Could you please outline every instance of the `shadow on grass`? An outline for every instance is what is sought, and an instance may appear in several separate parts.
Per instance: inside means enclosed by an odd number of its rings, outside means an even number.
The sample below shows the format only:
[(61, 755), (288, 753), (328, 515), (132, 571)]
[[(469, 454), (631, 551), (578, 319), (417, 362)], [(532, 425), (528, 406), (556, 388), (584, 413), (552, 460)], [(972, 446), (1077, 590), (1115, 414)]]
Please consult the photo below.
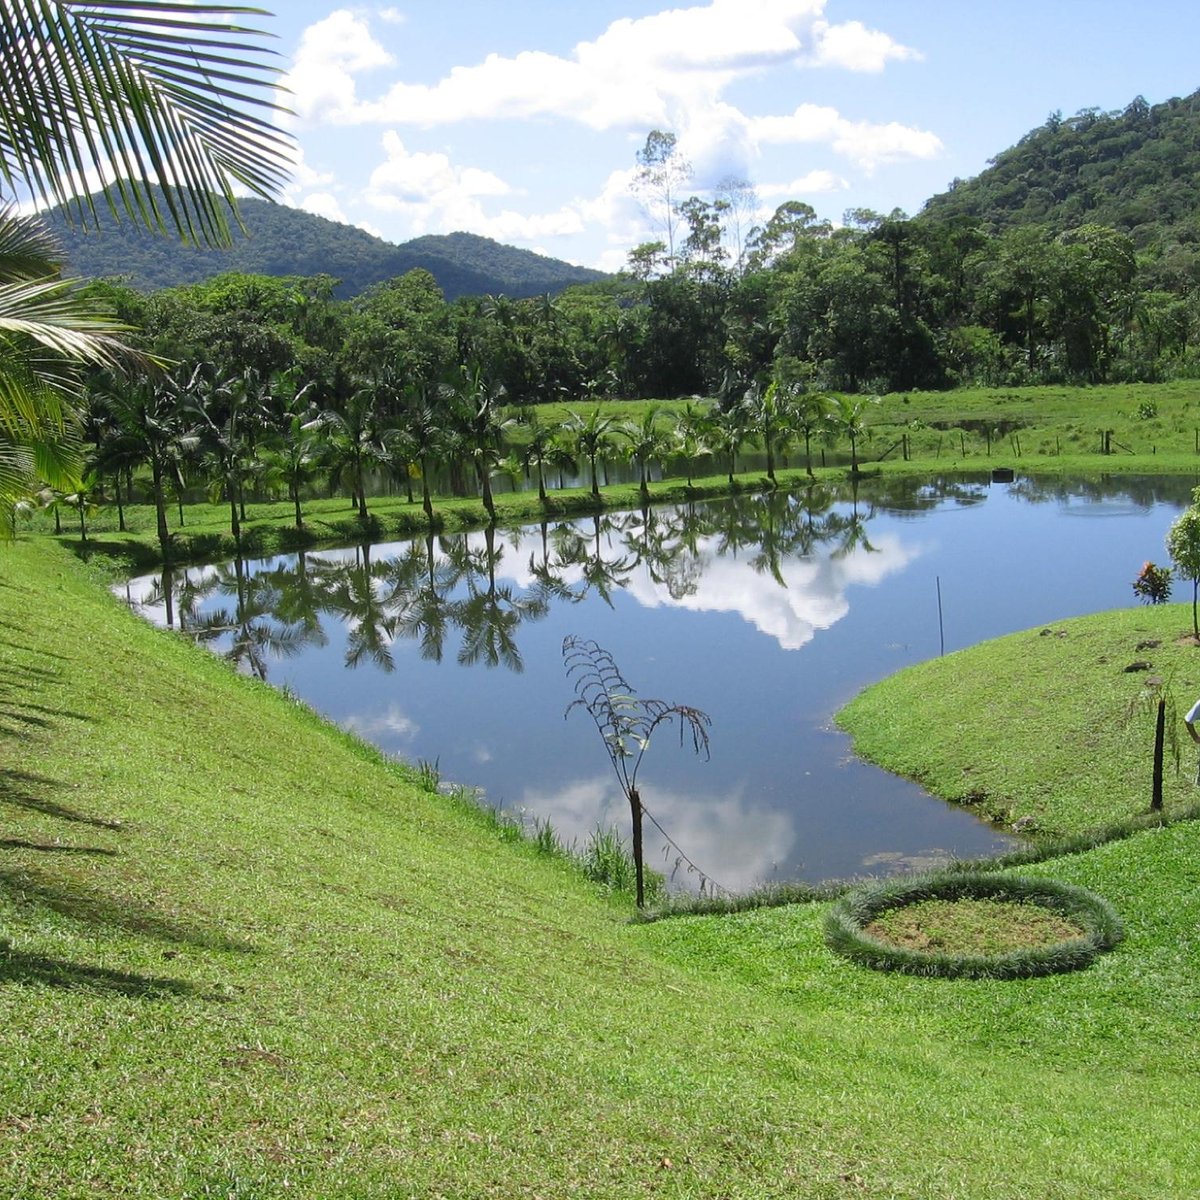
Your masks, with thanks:
[(26, 905), (44, 908), (85, 925), (106, 927), (171, 943), (229, 952), (252, 953), (256, 948), (250, 943), (206, 930), (196, 925), (156, 913), (149, 904), (124, 896), (117, 898), (94, 891), (81, 884), (71, 883), (48, 877), (37, 870), (0, 867), (0, 896), (11, 897)]
[(0, 768), (0, 805), (7, 805), (99, 829), (118, 830), (122, 828), (121, 823), (93, 817), (57, 802), (49, 794), (66, 786), (59, 781), (46, 777), (20, 771)]
[(67, 845), (55, 843), (48, 844), (32, 842), (15, 838), (0, 839), (0, 848), (9, 849), (16, 849), (72, 855), (97, 856), (115, 857), (119, 854), (116, 850), (98, 847)]
[(0, 639), (0, 646), (5, 646), (21, 652), (46, 658), (50, 658), (62, 661), (68, 661), (67, 656), (35, 646), (6, 639)]
[(47, 957), (9, 951), (0, 953), (0, 986), (7, 984), (45, 986), (150, 1000), (165, 996), (192, 997), (212, 1001), (224, 1001), (227, 997), (204, 990), (185, 980), (133, 974)]

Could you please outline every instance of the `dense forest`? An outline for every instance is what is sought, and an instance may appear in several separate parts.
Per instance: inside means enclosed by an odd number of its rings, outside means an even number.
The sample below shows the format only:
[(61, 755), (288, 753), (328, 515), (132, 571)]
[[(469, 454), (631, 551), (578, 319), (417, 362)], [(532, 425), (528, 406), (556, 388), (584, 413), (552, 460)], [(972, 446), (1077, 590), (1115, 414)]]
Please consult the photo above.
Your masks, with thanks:
[(280, 276), (328, 274), (338, 281), (336, 295), (347, 299), (375, 284), (419, 268), (429, 271), (446, 297), (499, 293), (521, 297), (557, 292), (570, 285), (601, 278), (601, 273), (466, 233), (423, 237), (396, 246), (361, 229), (268, 201), (251, 198), (238, 202), (244, 230), (227, 249), (186, 246), (150, 233), (128, 220), (116, 221), (100, 194), (89, 199), (97, 215), (86, 232), (60, 208), (47, 214), (47, 219), (63, 247), (69, 272), (87, 278), (119, 278), (142, 291), (193, 283), (227, 271)]
[(1139, 95), (1123, 111), (1084, 110), (1066, 119), (1059, 112), (993, 159), (990, 167), (973, 180), (955, 180), (949, 191), (929, 199), (921, 215), (934, 221), (963, 217), (980, 222), (990, 233), (1032, 223), (1058, 234), (1088, 222), (1108, 226), (1130, 235), (1138, 251), (1151, 250), (1169, 257), (1174, 247), (1195, 248), (1200, 239), (1200, 100), (1200, 92), (1151, 106)]

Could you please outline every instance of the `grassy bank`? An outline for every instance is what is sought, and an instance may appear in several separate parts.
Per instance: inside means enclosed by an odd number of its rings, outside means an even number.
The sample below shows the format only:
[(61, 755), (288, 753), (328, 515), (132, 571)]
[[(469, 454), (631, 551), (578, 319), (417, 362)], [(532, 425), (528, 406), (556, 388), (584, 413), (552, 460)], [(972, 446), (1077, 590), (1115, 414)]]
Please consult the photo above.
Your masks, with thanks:
[[(541, 1196), (810, 1197), (1176, 1197), (1200, 1190), (1193, 1126), (1199, 1090), (1194, 1033), (1199, 826), (1184, 823), (1035, 868), (1106, 894), (1127, 922), (1128, 941), (1083, 974), (1007, 984), (906, 979), (868, 973), (830, 955), (821, 941), (822, 904), (641, 926), (561, 862), (499, 839), (486, 822), (269, 689), (237, 676), (208, 654), (140, 623), (91, 583), (62, 549), (33, 539), (0, 551), (0, 822), (0, 1062), (0, 1178), (11, 1197)], [(1049, 754), (1047, 739), (1025, 738), (1021, 757)], [(993, 759), (1014, 744), (992, 723)]]
[[(1191, 636), (1191, 606), (1165, 605), (1131, 608), (1013, 634), (897, 673), (867, 690), (839, 714), (839, 723), (852, 734), (858, 754), (918, 781), (934, 794), (970, 807), (989, 820), (1019, 824), (1033, 834), (1053, 838), (1147, 813), (1151, 799), (1154, 715), (1146, 706), (1147, 681), (1161, 681), (1180, 715), (1200, 696), (1200, 653)], [(1182, 756), (1178, 773), (1169, 760), (1163, 783), (1167, 812), (1196, 803), (1196, 751), (1176, 715), (1175, 725)]]

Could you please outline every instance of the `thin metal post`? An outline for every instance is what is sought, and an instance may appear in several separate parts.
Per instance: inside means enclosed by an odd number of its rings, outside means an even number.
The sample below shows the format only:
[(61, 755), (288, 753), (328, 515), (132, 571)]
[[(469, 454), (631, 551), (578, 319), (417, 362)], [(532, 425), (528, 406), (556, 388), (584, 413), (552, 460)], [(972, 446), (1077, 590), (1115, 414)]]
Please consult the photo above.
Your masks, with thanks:
[(936, 576), (936, 583), (939, 628), (940, 650), (940, 655), (944, 657), (945, 649), (942, 598), (940, 583), (940, 576)]

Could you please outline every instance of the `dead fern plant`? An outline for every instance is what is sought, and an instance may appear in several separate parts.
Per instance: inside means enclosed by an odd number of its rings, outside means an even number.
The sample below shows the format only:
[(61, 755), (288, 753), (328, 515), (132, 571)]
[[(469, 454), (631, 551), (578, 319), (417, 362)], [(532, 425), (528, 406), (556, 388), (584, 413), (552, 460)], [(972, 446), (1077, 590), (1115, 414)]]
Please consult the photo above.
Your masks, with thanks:
[(694, 707), (655, 699), (640, 699), (622, 675), (611, 653), (590, 640), (568, 635), (563, 641), (562, 652), (567, 675), (574, 687), (576, 697), (566, 708), (564, 718), (575, 708), (582, 708), (590, 715), (601, 736), (618, 782), (631, 807), (637, 907), (644, 908), (643, 811), (637, 784), (638, 773), (657, 727), (678, 722), (681, 748), (690, 735), (694, 752), (709, 757), (709, 715)]

